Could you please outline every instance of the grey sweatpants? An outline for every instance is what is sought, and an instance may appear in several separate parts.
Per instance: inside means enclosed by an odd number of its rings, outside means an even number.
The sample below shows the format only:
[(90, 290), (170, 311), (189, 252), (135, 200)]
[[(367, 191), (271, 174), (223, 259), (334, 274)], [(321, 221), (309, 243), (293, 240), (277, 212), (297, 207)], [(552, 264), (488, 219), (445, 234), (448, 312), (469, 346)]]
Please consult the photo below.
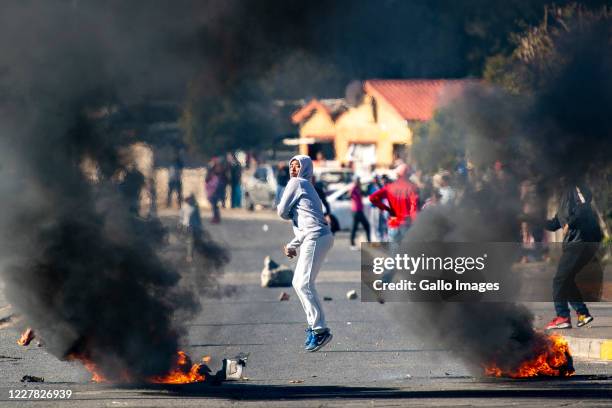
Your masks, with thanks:
[(327, 328), (324, 314), (318, 294), (315, 285), (315, 280), (320, 270), (328, 251), (332, 248), (334, 239), (332, 234), (327, 234), (314, 239), (307, 238), (302, 242), (293, 279), (292, 284), (301, 302), (306, 314), (308, 324), (313, 330), (318, 331)]

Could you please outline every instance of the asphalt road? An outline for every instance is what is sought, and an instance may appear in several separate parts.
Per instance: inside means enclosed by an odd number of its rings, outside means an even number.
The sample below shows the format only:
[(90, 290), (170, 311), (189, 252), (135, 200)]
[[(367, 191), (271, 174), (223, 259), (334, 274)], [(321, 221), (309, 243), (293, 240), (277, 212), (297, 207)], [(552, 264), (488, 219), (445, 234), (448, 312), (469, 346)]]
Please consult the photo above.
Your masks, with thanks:
[[(390, 306), (345, 299), (345, 293), (351, 289), (359, 290), (359, 253), (349, 250), (347, 233), (339, 234), (320, 277), (319, 293), (333, 299), (323, 303), (334, 335), (333, 342), (319, 353), (307, 353), (302, 350), (305, 323), (302, 309), (291, 288), (283, 289), (260, 288), (258, 282), (265, 255), (282, 260), (280, 248), (291, 236), (290, 225), (260, 214), (255, 220), (239, 216), (208, 227), (214, 237), (232, 248), (232, 258), (223, 281), (237, 289), (232, 296), (219, 299), (202, 298), (202, 313), (192, 322), (184, 346), (192, 357), (212, 356), (211, 367), (218, 369), (221, 359), (243, 352), (250, 353), (246, 373), (248, 380), (215, 386), (200, 384), (178, 386), (108, 385), (91, 383), (89, 374), (78, 362), (61, 362), (46, 352), (44, 347), (15, 345), (19, 324), (6, 324), (0, 331), (0, 404), (10, 406), (39, 404), (47, 406), (236, 406), (350, 406), (454, 406), (458, 405), (489, 406), (525, 405), (556, 406), (560, 404), (598, 406), (610, 406), (612, 393), (612, 366), (592, 361), (575, 361), (576, 375), (569, 379), (537, 380), (517, 380), (482, 378), (467, 370), (463, 362), (415, 329), (398, 324)], [(69, 400), (23, 401), (9, 400), (10, 389), (70, 389), (73, 395)], [(26, 374), (44, 377), (45, 383), (20, 383), (20, 378)], [(535, 305), (537, 315), (543, 320), (550, 316), (550, 305)], [(292, 296), (288, 302), (278, 302), (279, 293), (284, 290)], [(169, 226), (173, 224), (173, 218), (165, 218)], [(410, 313), (409, 304), (405, 304), (406, 314)]]

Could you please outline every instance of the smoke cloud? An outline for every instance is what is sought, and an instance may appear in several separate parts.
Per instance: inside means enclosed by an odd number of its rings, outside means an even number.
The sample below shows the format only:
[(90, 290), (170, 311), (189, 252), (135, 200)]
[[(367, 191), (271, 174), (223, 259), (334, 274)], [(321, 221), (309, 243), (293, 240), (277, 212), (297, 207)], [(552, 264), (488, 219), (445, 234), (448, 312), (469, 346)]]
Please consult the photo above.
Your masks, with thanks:
[[(132, 199), (144, 182), (126, 148), (137, 139), (122, 132), (104, 111), (147, 97), (171, 97), (181, 93), (199, 60), (187, 42), (207, 20), (226, 12), (222, 7), (194, 15), (166, 6), (143, 8), (123, 2), (94, 4), (75, 2), (19, 2), (3, 4), (0, 67), (1, 182), (2, 210), (0, 218), (2, 275), (8, 300), (44, 340), (47, 348), (59, 358), (81, 357), (95, 363), (103, 376), (111, 380), (140, 380), (167, 372), (173, 362), (188, 321), (201, 308), (194, 288), (183, 284), (179, 271), (186, 266), (161, 256), (166, 233), (158, 219), (143, 219), (134, 214)], [(196, 247), (196, 281), (205, 289), (215, 288), (218, 271), (227, 259), (226, 253), (204, 235)], [(84, 162), (96, 165), (96, 182), (83, 171)]]
[[(72, 353), (94, 360), (108, 378), (120, 379), (126, 372), (136, 379), (167, 372), (188, 319), (200, 309), (195, 291), (182, 285), (177, 265), (160, 255), (165, 234), (158, 221), (136, 218), (130, 208), (128, 180), (136, 186), (141, 183), (124, 148), (138, 139), (126, 134), (99, 113), (107, 108), (155, 98), (183, 99), (187, 83), (196, 83), (208, 95), (250, 99), (251, 83), (275, 84), (288, 91), (282, 97), (303, 97), (302, 82), (309, 93), (341, 93), (349, 79), (367, 77), (461, 76), (478, 71), (482, 64), (469, 61), (473, 36), (495, 43), (508, 32), (488, 34), (486, 21), (494, 21), (498, 11), (521, 14), (524, 2), (502, 3), (487, 16), (478, 2), (472, 3), (470, 33), (466, 34), (465, 6), (447, 2), (373, 2), (357, 5), (353, 2), (221, 1), (84, 2), (79, 0), (46, 2), (24, 0), (2, 2), (0, 16), (0, 197), (0, 261), (8, 299), (44, 338), (49, 349), (61, 359)], [(541, 170), (548, 180), (569, 166), (579, 173), (593, 160), (609, 158), (609, 116), (605, 110), (610, 104), (608, 29), (602, 51), (583, 41), (567, 46), (582, 53), (560, 73), (515, 117), (514, 108), (524, 102), (488, 105), (489, 99), (478, 96), (457, 112), (478, 140), (504, 152), (505, 143), (495, 144), (500, 118), (514, 125), (525, 137), (510, 132), (507, 137), (521, 142), (518, 150), (530, 169)], [(452, 305), (427, 314), (438, 317), (445, 333), (455, 333), (476, 351), (486, 321), (491, 334), (489, 347), (529, 336), (529, 313), (518, 306), (498, 305), (497, 309), (465, 305)], [(489, 209), (496, 194), (479, 193), (460, 210), (462, 217), (440, 214), (430, 223), (424, 216), (413, 229), (410, 239), (431, 235), (446, 240), (506, 240), (513, 229), (509, 215), (500, 222)], [(200, 287), (215, 287), (215, 271), (226, 257), (204, 236), (200, 257)], [(92, 183), (82, 171), (84, 160), (97, 165), (98, 182)], [(492, 159), (484, 148), (475, 148), (472, 153), (484, 161)], [(489, 221), (499, 228), (477, 229), (475, 219)], [(308, 75), (326, 73), (311, 85)], [(245, 135), (250, 123), (242, 124), (237, 134)], [(516, 210), (500, 198), (510, 215)], [(307, 68), (292, 77), (295, 66)], [(491, 108), (512, 106), (507, 112)], [(494, 324), (507, 319), (513, 324)]]
[[(504, 166), (504, 179), (491, 178), (467, 187), (460, 204), (454, 208), (439, 207), (423, 212), (405, 237), (408, 242), (444, 241), (449, 242), (518, 242), (520, 205), (518, 183), (526, 178), (535, 181), (543, 191), (550, 193), (559, 185), (559, 179), (584, 180), (589, 174), (610, 166), (612, 123), (607, 112), (612, 94), (612, 81), (608, 73), (612, 67), (611, 28), (609, 17), (588, 22), (582, 21), (566, 28), (568, 32), (557, 39), (562, 62), (546, 73), (546, 77), (532, 93), (516, 96), (488, 85), (469, 90), (464, 98), (445, 110), (449, 132), (461, 129), (466, 136), (463, 146), (477, 169), (490, 168), (499, 160)], [(481, 374), (483, 367), (494, 362), (505, 371), (515, 370), (523, 361), (532, 358), (540, 340), (533, 327), (534, 315), (524, 305), (505, 303), (411, 303), (407, 311), (405, 303), (394, 310), (418, 330), (456, 353), (477, 373)], [(501, 274), (512, 273), (509, 264), (498, 265)]]

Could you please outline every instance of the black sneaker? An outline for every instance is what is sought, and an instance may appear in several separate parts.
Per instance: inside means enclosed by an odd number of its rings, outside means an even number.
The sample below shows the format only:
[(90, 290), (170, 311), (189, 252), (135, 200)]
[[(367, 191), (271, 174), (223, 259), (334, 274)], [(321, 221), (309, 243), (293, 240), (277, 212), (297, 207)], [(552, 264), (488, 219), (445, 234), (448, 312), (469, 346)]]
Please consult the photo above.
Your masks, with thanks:
[(577, 327), (581, 327), (586, 325), (594, 320), (594, 319), (591, 315), (587, 314), (578, 314), (577, 317), (577, 321), (576, 325)]
[(313, 332), (312, 340), (305, 349), (310, 352), (315, 352), (319, 350), (323, 347), (330, 342), (333, 337), (329, 329), (324, 329), (326, 330), (320, 333)]

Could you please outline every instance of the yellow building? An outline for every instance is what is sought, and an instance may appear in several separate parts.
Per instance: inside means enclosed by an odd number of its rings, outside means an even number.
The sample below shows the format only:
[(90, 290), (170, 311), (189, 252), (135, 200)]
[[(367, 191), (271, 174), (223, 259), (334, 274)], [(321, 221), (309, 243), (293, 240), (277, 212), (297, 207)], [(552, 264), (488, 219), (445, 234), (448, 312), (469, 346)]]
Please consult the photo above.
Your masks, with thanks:
[(310, 155), (314, 160), (320, 152), (328, 160), (334, 159), (341, 164), (353, 163), (366, 166), (373, 164), (380, 166), (391, 166), (395, 155), (402, 156), (408, 153), (413, 140), (413, 129), (416, 123), (426, 121), (432, 118), (435, 110), (457, 97), (472, 80), (437, 80), (368, 80), (363, 83), (363, 95), (355, 106), (348, 106), (342, 99), (313, 100), (294, 113), (291, 118), (294, 124), (299, 126), (300, 142), (300, 153)]

